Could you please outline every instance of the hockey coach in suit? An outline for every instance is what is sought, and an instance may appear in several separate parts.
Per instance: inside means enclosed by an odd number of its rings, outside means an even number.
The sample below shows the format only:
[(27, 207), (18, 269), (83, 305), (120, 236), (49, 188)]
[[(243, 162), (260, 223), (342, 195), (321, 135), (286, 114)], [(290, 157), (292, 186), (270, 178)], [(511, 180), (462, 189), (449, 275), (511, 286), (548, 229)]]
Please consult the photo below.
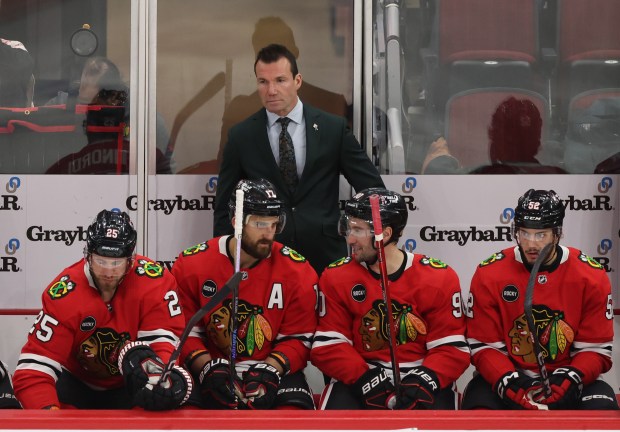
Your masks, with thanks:
[(265, 47), (258, 52), (254, 66), (258, 90), (264, 108), (230, 129), (220, 169), (214, 212), (214, 236), (233, 233), (228, 216), (228, 199), (239, 179), (267, 179), (277, 188), (285, 202), (287, 219), (284, 231), (275, 239), (300, 253), (308, 260), (319, 274), (329, 263), (347, 254), (347, 247), (337, 228), (340, 215), (339, 200), (339, 177), (341, 173), (356, 191), (371, 187), (385, 187), (379, 173), (347, 126), (345, 119), (303, 104), (297, 93), (302, 84), (295, 57), (285, 46), (273, 44)]

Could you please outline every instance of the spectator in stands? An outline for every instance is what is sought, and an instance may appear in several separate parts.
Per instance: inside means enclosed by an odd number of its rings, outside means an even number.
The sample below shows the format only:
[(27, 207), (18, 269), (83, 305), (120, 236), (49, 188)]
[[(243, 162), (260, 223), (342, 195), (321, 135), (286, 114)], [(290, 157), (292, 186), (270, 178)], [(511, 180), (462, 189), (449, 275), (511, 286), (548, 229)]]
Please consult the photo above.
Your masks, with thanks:
[(0, 409), (17, 409), (21, 408), (21, 406), (15, 397), (13, 389), (11, 380), (11, 376), (7, 366), (4, 362), (0, 361)]
[[(613, 389), (599, 377), (611, 368), (614, 332), (611, 287), (605, 268), (579, 250), (560, 244), (565, 211), (563, 203), (554, 191), (529, 189), (518, 201), (514, 216), (514, 235), (518, 246), (505, 249), (480, 263), (472, 279), (466, 310), (468, 342), (472, 353), (472, 362), (477, 372), (465, 389), (462, 404), (462, 409), (609, 409), (618, 410), (618, 405)], [(535, 279), (531, 321), (536, 328), (532, 330), (524, 313), (526, 290), (532, 269), (537, 260), (542, 263)], [(531, 332), (536, 335), (549, 377), (551, 395), (546, 397), (541, 390), (540, 371)], [(551, 248), (544, 255), (540, 255), (548, 244)]]
[(188, 400), (193, 386), (191, 376), (183, 369), (176, 365), (163, 385), (158, 384), (164, 365), (168, 361), (178, 342), (178, 335), (184, 330), (184, 319), (176, 293), (177, 285), (172, 275), (149, 258), (135, 254), (137, 234), (126, 212), (102, 210), (88, 228), (84, 258), (61, 272), (42, 294), (42, 309), (35, 321), (20, 355), (14, 377), (15, 395), (25, 409), (41, 409), (81, 408), (86, 409), (128, 409), (135, 406), (150, 410), (160, 410), (177, 408)]
[(31, 107), (33, 103), (34, 87), (35, 80), (33, 75), (34, 69), (34, 62), (24, 45), (20, 42), (0, 38), (0, 107)]
[(288, 222), (277, 240), (296, 250), (308, 259), (318, 274), (332, 261), (346, 254), (346, 243), (337, 234), (337, 226), (340, 215), (339, 188), (340, 174), (357, 190), (384, 184), (376, 168), (349, 129), (345, 118), (332, 115), (303, 102), (297, 94), (302, 84), (302, 77), (298, 70), (295, 56), (285, 46), (274, 44), (260, 50), (255, 62), (255, 70), (258, 92), (265, 107), (230, 129), (218, 182), (214, 213), (214, 235), (220, 235), (233, 232), (228, 217), (227, 202), (238, 181), (244, 178), (252, 179), (265, 178), (274, 185), (285, 204)]
[[(402, 195), (380, 188), (370, 188), (360, 192), (347, 202), (340, 223), (340, 235), (345, 236), (353, 256), (340, 259), (327, 267), (319, 279), (320, 299), (319, 322), (311, 350), (311, 362), (332, 379), (323, 392), (320, 409), (456, 409), (455, 382), (468, 366), (470, 358), (464, 334), (465, 320), (461, 311), (461, 290), (457, 274), (443, 262), (423, 255), (405, 252), (396, 245), (407, 223), (408, 211)], [(378, 195), (387, 275), (382, 274), (376, 243), (370, 199), (374, 195)], [(396, 389), (392, 379), (391, 349), (400, 367), (401, 385)], [(386, 306), (381, 280), (382, 275), (389, 280), (390, 307)], [(391, 339), (388, 313), (392, 315), (394, 323)]]
[[(488, 129), (490, 165), (479, 167), (468, 172), (475, 174), (557, 174), (566, 172), (558, 167), (541, 165), (536, 157), (541, 147), (542, 121), (541, 115), (535, 104), (527, 99), (517, 99), (511, 96), (505, 100), (498, 106), (493, 115)], [(450, 153), (447, 142), (444, 138), (440, 138), (432, 143), (423, 164), (422, 174), (439, 174), (464, 173), (465, 169), (461, 168), (459, 163)]]
[[(92, 57), (85, 62), (78, 85), (73, 89), (66, 91), (59, 91), (56, 97), (48, 101), (46, 105), (66, 105), (73, 108), (76, 104), (91, 105), (102, 105), (121, 106), (125, 107), (124, 123), (130, 125), (129, 89), (123, 80), (117, 66), (110, 60), (104, 57)], [(169, 136), (162, 117), (157, 113), (156, 122), (157, 173), (162, 174), (168, 174), (174, 172), (175, 166), (172, 150), (168, 145)], [(106, 167), (94, 167), (88, 169), (83, 173), (98, 174), (106, 173)], [(89, 138), (89, 143), (96, 141), (101, 141), (101, 137)], [(54, 167), (53, 173), (61, 173)], [(114, 169), (108, 172), (115, 173)], [(124, 140), (129, 140), (127, 135)], [(96, 120), (90, 118), (91, 122)], [(113, 125), (118, 125), (118, 121)]]

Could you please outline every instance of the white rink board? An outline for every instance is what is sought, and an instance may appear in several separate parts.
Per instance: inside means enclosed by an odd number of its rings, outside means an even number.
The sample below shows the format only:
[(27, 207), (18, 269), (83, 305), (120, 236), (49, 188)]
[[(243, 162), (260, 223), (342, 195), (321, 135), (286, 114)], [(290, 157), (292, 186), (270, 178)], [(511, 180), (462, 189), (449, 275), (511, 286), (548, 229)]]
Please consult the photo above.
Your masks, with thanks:
[[(383, 176), (387, 187), (404, 195), (411, 206), (408, 225), (400, 243), (403, 247), (441, 259), (453, 267), (459, 275), (462, 289), (466, 291), (477, 264), (495, 252), (512, 244), (509, 236), (511, 211), (520, 195), (530, 188), (553, 189), (564, 199), (568, 200), (562, 243), (580, 248), (589, 255), (606, 261), (614, 289), (614, 301), (617, 309), (619, 298), (618, 280), (619, 176), (576, 175), (566, 176)], [(0, 309), (39, 309), (41, 292), (61, 270), (81, 257), (85, 229), (100, 209), (115, 207), (128, 212), (135, 220), (137, 204), (135, 176), (102, 176), (0, 175), (0, 288), (2, 292)], [(209, 239), (212, 235), (213, 205), (218, 177), (209, 175), (150, 176), (149, 191), (149, 205), (146, 255), (170, 267), (182, 249)], [(479, 241), (485, 234), (488, 238), (492, 232), (495, 240)], [(346, 198), (348, 190), (345, 186), (341, 190), (342, 198)], [(457, 231), (469, 233), (466, 240)], [(70, 236), (77, 236), (72, 243)]]

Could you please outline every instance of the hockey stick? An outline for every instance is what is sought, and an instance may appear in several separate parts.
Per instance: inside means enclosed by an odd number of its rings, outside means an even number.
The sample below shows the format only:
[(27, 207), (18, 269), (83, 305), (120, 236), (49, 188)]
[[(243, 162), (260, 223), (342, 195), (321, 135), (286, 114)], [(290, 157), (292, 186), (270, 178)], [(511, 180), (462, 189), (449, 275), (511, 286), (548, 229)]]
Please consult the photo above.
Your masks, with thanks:
[(380, 268), (381, 284), (383, 299), (386, 305), (386, 309), (388, 317), (388, 333), (390, 354), (392, 365), (394, 384), (396, 391), (396, 399), (398, 402), (400, 387), (400, 370), (399, 365), (396, 359), (396, 341), (394, 324), (394, 320), (392, 312), (392, 304), (388, 288), (388, 278), (386, 266), (382, 224), (380, 215), (379, 200), (379, 196), (375, 194), (369, 197), (372, 212), (373, 226), (376, 247), (378, 251), (378, 259)]
[[(238, 311), (238, 292), (233, 292), (231, 307), (231, 313), (230, 317), (231, 323), (231, 335), (230, 368), (231, 390), (236, 401), (238, 401), (238, 396), (235, 391), (235, 385), (236, 369), (235, 364), (237, 353), (237, 327), (236, 323)], [(244, 193), (243, 189), (237, 189), (236, 194), (234, 236), (236, 240), (235, 263), (234, 262), (235, 273), (240, 273), (241, 248), (243, 221), (243, 207)]]
[(548, 375), (542, 351), (540, 347), (539, 341), (535, 327), (534, 319), (532, 310), (533, 302), (534, 287), (539, 269), (543, 261), (546, 257), (551, 247), (555, 247), (553, 243), (546, 245), (540, 252), (533, 265), (531, 270), (526, 289), (524, 303), (524, 310), (530, 333), (533, 347), (543, 386), (544, 397), (550, 397), (552, 393)]
[(234, 296), (238, 291), (239, 284), (242, 279), (243, 274), (240, 272), (236, 272), (214, 296), (191, 317), (184, 330), (180, 338), (177, 346), (166, 365), (157, 384), (161, 384), (167, 380), (172, 370), (184, 344), (189, 334), (198, 321), (202, 319), (204, 315), (213, 309), (227, 297), (232, 292)]

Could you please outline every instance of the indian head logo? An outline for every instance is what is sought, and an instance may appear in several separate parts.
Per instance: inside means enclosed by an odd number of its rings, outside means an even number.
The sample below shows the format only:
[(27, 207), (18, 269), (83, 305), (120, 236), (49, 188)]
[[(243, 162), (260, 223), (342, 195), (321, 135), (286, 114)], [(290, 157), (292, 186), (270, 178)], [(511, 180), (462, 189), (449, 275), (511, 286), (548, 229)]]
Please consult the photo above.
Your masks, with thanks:
[[(273, 341), (274, 335), (271, 326), (264, 316), (262, 307), (250, 304), (244, 301), (239, 300), (237, 312), (237, 342), (236, 347), (238, 355), (243, 355), (252, 356), (256, 350), (260, 351), (263, 347), (266, 341)], [(232, 299), (226, 299), (220, 308), (213, 312), (206, 327), (208, 337), (225, 354), (230, 354), (231, 346), (231, 321)]]
[[(365, 351), (374, 351), (381, 350), (389, 346), (389, 338), (388, 331), (389, 321), (385, 302), (382, 299), (373, 301), (372, 308), (362, 317), (359, 329), (362, 339), (362, 344)], [(401, 345), (411, 341), (412, 342), (416, 340), (419, 334), (423, 335), (427, 335), (427, 329), (424, 321), (412, 313), (412, 307), (409, 305), (403, 305), (392, 299), (392, 313), (394, 321), (395, 333), (397, 344)]]
[[(551, 309), (543, 305), (534, 305), (532, 309), (535, 328), (536, 333), (538, 337), (543, 356), (551, 360), (555, 360), (558, 355), (563, 353), (567, 350), (574, 339), (574, 331), (564, 319), (564, 312)], [(522, 358), (524, 362), (536, 364), (536, 358), (533, 345), (530, 336), (530, 330), (524, 313), (514, 320), (512, 329), (509, 331), (508, 335), (511, 340), (510, 347), (511, 354)]]

